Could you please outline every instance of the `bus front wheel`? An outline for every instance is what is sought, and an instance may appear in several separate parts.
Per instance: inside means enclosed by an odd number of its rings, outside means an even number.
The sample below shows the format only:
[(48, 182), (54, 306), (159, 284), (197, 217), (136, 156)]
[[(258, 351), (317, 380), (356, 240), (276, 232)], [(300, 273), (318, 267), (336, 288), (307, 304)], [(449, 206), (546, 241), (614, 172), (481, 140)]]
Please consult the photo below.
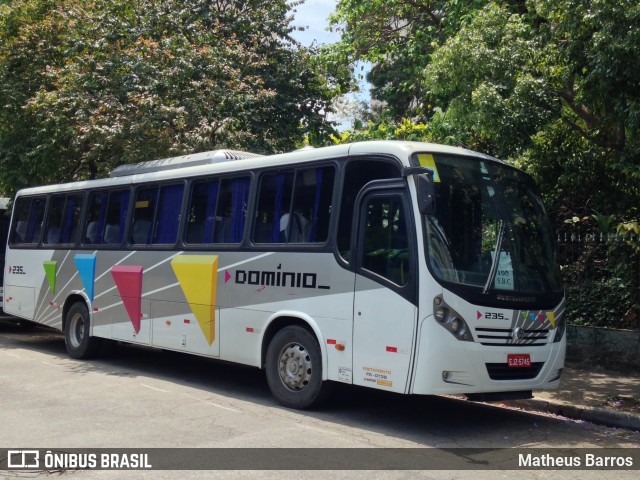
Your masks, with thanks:
[(322, 361), (320, 349), (316, 338), (307, 330), (299, 326), (289, 326), (279, 331), (273, 338), (268, 346), (266, 360), (266, 375), (270, 390), (278, 402), (289, 408), (302, 409), (318, 405), (329, 396), (331, 383), (322, 381)]
[(65, 345), (68, 353), (72, 358), (81, 359), (87, 359), (95, 356), (100, 348), (100, 338), (90, 337), (90, 324), (89, 313), (87, 307), (84, 303), (78, 302), (71, 306), (66, 316), (65, 325)]

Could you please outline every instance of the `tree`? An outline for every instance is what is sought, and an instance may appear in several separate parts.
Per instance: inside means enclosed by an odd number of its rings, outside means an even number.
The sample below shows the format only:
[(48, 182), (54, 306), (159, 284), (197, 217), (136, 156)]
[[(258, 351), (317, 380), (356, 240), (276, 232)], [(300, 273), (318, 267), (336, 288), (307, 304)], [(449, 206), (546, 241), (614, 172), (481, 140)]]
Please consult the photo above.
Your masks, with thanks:
[(0, 145), (1, 186), (8, 194), (21, 186), (101, 176), (117, 165), (215, 148), (236, 148), (266, 154), (294, 149), (309, 132), (317, 138), (325, 138), (334, 131), (324, 116), (337, 92), (331, 75), (315, 59), (315, 51), (296, 44), (289, 35), (293, 29), (287, 1), (246, 0), (141, 0), (82, 1), (74, 0), (17, 0), (0, 6)]
[[(582, 233), (597, 231), (627, 233), (626, 245), (585, 251), (565, 264), (564, 275), (569, 288), (577, 277), (575, 266), (599, 264), (616, 265), (612, 270), (593, 276), (588, 288), (580, 283), (569, 291), (566, 315), (569, 319), (581, 313), (586, 297), (594, 301), (588, 304), (591, 314), (607, 312), (610, 304), (625, 305), (627, 318), (638, 318), (638, 243), (637, 238), (640, 198), (640, 62), (640, 3), (630, 0), (530, 0), (453, 2), (394, 0), (387, 11), (380, 0), (342, 0), (335, 19), (342, 22), (346, 33), (340, 46), (345, 62), (365, 58), (375, 63), (373, 74), (383, 87), (374, 91), (378, 99), (386, 101), (391, 124), (368, 125), (364, 130), (342, 134), (344, 138), (374, 137), (382, 133), (393, 139), (406, 134), (398, 119), (404, 117), (423, 120), (427, 123), (415, 132), (442, 143), (457, 142), (500, 157), (523, 168), (535, 175), (557, 229), (566, 228), (568, 219), (579, 219), (571, 228), (590, 228)], [(603, 291), (591, 287), (606, 284), (608, 298), (602, 299)], [(598, 320), (609, 325), (612, 319), (606, 315)], [(367, 37), (368, 29), (377, 31)], [(619, 287), (630, 286), (626, 292)]]
[(425, 120), (431, 115), (422, 80), (422, 71), (429, 62), (431, 55), (441, 43), (454, 34), (487, 0), (339, 0), (335, 13), (331, 18), (333, 27), (342, 33), (341, 41), (333, 47), (333, 52), (345, 62), (353, 64), (358, 61), (370, 62), (372, 67), (366, 78), (372, 85), (372, 98), (386, 102), (388, 116), (397, 121), (407, 116)]
[(384, 88), (373, 89), (375, 97), (388, 103), (387, 117), (397, 124), (403, 117), (429, 122), (434, 114), (446, 116), (448, 128), (445, 137), (459, 139), (466, 145), (515, 162), (538, 176), (555, 212), (598, 208), (603, 213), (633, 217), (640, 197), (640, 66), (636, 60), (640, 54), (640, 5), (630, 0), (531, 0), (452, 2), (393, 0), (383, 9), (381, 0), (341, 0), (334, 21), (344, 29), (343, 44), (335, 48), (343, 52), (344, 62), (364, 59), (374, 62), (373, 74)]
[(514, 158), (531, 144), (531, 137), (553, 117), (558, 115), (560, 104), (554, 96), (546, 79), (540, 75), (541, 66), (539, 57), (545, 46), (526, 17), (498, 4), (489, 4), (477, 12), (473, 19), (439, 47), (432, 55), (429, 63), (423, 71), (423, 82), (429, 98), (435, 105), (447, 111), (453, 122), (460, 131), (468, 132), (468, 139), (470, 146), (504, 158)]

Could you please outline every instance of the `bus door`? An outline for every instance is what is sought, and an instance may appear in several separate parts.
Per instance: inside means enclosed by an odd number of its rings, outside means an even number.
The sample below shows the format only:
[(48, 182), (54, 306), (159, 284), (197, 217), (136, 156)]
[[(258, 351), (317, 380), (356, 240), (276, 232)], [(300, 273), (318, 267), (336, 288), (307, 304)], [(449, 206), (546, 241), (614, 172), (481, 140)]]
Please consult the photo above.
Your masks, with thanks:
[(353, 363), (353, 383), (398, 392), (408, 392), (408, 381), (412, 364), (417, 322), (417, 276), (415, 234), (406, 188), (402, 182), (377, 181), (369, 183), (358, 196), (354, 217), (358, 232), (352, 245), (352, 258), (356, 259), (356, 274), (354, 300)]

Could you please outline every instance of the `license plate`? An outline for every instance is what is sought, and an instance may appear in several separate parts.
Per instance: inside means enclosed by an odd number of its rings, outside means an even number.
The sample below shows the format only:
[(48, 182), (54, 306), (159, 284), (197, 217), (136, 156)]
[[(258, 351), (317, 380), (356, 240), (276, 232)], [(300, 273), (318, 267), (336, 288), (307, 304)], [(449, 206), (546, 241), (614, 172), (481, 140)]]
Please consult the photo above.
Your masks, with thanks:
[(531, 367), (531, 361), (530, 354), (508, 354), (507, 359), (508, 367), (513, 368), (524, 368)]

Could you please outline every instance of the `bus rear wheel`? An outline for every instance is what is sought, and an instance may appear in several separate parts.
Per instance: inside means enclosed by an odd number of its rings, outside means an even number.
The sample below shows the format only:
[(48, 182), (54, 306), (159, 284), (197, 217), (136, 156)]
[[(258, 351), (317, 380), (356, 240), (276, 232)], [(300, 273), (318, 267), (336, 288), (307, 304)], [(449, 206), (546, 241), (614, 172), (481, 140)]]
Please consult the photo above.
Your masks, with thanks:
[(322, 361), (320, 349), (316, 338), (307, 330), (299, 326), (289, 326), (279, 331), (273, 338), (268, 346), (266, 360), (266, 375), (270, 390), (279, 403), (290, 408), (303, 409), (318, 405), (327, 399), (331, 389), (331, 383), (322, 381)]
[(100, 347), (101, 339), (90, 336), (90, 321), (87, 307), (84, 303), (78, 302), (71, 306), (66, 316), (65, 323), (65, 345), (68, 353), (72, 358), (81, 359), (86, 359), (94, 357), (98, 352)]

